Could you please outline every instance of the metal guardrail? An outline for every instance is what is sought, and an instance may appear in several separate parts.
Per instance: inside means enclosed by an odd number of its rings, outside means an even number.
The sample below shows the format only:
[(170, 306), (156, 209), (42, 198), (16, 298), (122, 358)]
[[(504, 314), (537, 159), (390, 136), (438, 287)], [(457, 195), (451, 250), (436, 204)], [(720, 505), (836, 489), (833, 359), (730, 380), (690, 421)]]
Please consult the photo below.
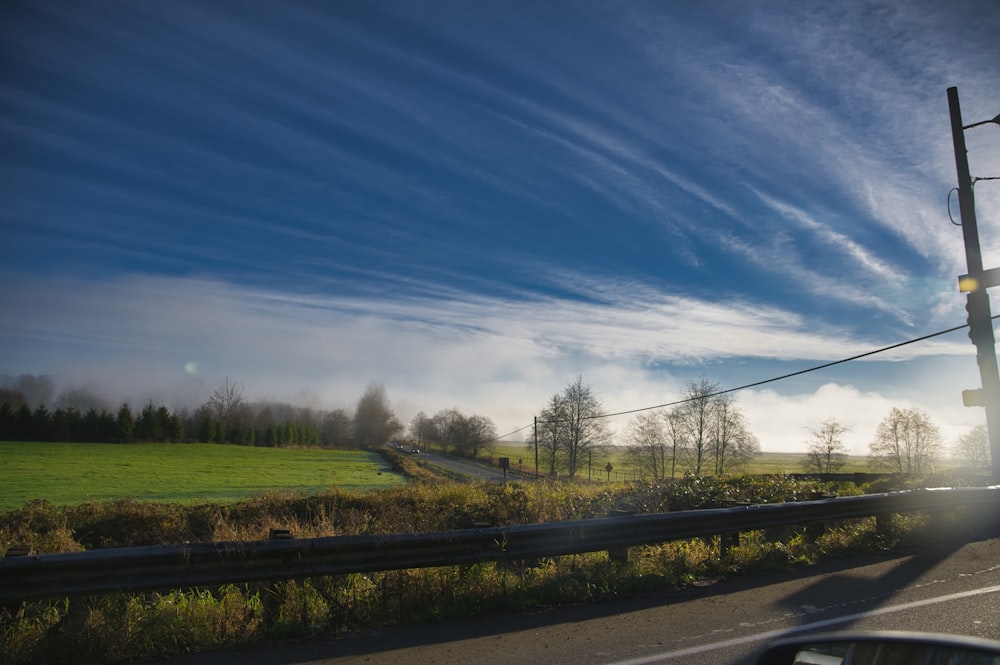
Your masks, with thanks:
[(452, 565), (501, 560), (525, 560), (667, 542), (695, 537), (792, 525), (802, 525), (885, 514), (968, 506), (985, 508), (977, 515), (989, 515), (990, 525), (996, 527), (1000, 513), (1000, 486), (990, 487), (910, 491), (799, 502), (614, 517), (521, 525), (406, 534), (342, 536), (245, 542), (200, 543), (97, 550), (83, 552), (11, 557), (0, 560), (0, 604), (74, 596), (279, 580), (317, 576)]

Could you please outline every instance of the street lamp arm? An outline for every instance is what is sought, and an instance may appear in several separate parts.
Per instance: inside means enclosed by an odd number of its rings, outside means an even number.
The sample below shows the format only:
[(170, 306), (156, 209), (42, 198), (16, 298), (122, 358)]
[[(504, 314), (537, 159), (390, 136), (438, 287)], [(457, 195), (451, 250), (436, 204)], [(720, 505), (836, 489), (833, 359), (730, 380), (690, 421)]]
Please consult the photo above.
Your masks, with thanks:
[(987, 124), (996, 124), (1000, 127), (1000, 113), (997, 116), (991, 119), (963, 126), (962, 129), (965, 130), (975, 127)]

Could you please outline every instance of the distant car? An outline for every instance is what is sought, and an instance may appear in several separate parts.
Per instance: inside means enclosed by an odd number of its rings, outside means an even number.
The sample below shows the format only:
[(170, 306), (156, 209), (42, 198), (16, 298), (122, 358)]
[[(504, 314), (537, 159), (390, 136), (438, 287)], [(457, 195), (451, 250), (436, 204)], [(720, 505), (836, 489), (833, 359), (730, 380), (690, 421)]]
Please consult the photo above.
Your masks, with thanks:
[(419, 454), (420, 452), (419, 448), (413, 447), (410, 452), (413, 454)]

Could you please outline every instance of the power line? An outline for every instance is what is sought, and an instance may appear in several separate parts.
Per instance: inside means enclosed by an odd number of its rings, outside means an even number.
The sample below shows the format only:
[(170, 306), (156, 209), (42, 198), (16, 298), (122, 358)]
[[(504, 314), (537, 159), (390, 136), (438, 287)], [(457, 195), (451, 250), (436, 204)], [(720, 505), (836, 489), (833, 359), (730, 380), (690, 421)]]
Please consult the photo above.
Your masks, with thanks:
[[(701, 399), (705, 399), (743, 390), (779, 381), (828, 368), (895, 349), (967, 328), (969, 324), (954, 327), (842, 359), (775, 377), (695, 397), (690, 397), (662, 404), (617, 412), (582, 417), (587, 420), (614, 417), (674, 406)], [(533, 422), (493, 440), (496, 441), (503, 440), (533, 426)], [(990, 318), (994, 319), (1000, 318), (999, 314)], [(562, 422), (560, 421), (544, 421), (548, 422)]]
[[(663, 404), (607, 414), (600, 414), (586, 417), (588, 419), (603, 418), (629, 414), (677, 405), (687, 402), (714, 397), (779, 381), (874, 355), (970, 327), (966, 324), (895, 344), (842, 359), (783, 375), (695, 397), (686, 398), (672, 402)], [(991, 318), (999, 318), (1000, 314)]]
[(527, 429), (532, 427), (534, 423), (529, 424), (521, 427), (513, 431), (485, 442), (485, 443), (489, 443), (503, 441), (509, 437), (521, 432)]

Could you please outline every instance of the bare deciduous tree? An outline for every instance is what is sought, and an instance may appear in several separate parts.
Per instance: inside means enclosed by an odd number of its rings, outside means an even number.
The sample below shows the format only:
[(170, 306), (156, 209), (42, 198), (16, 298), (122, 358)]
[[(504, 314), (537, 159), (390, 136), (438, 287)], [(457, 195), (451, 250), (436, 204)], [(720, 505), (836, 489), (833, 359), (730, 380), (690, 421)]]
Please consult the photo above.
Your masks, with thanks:
[(870, 444), (871, 462), (876, 467), (887, 468), (902, 474), (920, 475), (930, 471), (941, 444), (941, 433), (925, 413), (917, 409), (900, 409), (894, 407), (886, 418), (879, 424), (874, 441)]
[(719, 390), (717, 384), (711, 382), (703, 376), (699, 381), (689, 383), (685, 393), (686, 401), (679, 410), (679, 414), (683, 421), (683, 427), (694, 466), (694, 474), (700, 475), (711, 454), (711, 449), (713, 418), (712, 395)]
[(252, 443), (253, 430), (249, 427), (243, 427), (249, 423), (249, 411), (245, 402), (244, 388), (241, 383), (231, 382), (227, 376), (224, 381), (213, 393), (208, 400), (207, 405), (217, 423), (220, 442), (243, 443)]
[(439, 410), (431, 420), (431, 426), (427, 434), (429, 441), (434, 441), (440, 445), (443, 453), (456, 452), (464, 435), (464, 417), (457, 408)]
[(807, 471), (819, 473), (833, 473), (844, 466), (847, 460), (843, 436), (851, 430), (834, 418), (829, 418), (817, 429), (809, 429), (811, 436), (807, 457), (804, 464)]
[(715, 472), (717, 476), (742, 468), (750, 462), (759, 450), (757, 441), (750, 431), (745, 417), (730, 395), (719, 395), (711, 399), (711, 416), (712, 424), (710, 449)]
[(677, 408), (663, 414), (664, 434), (667, 448), (669, 452), (670, 478), (674, 478), (678, 467), (686, 462), (690, 452), (686, 438), (684, 420), (681, 412)]
[(565, 454), (568, 431), (568, 420), (561, 393), (551, 396), (549, 403), (542, 411), (537, 420), (537, 435), (538, 447), (542, 466), (547, 468), (549, 475), (555, 476)]
[(423, 411), (419, 411), (411, 420), (409, 427), (410, 436), (419, 446), (423, 446), (425, 441), (432, 440), (432, 436), (433, 421)]
[(574, 477), (584, 462), (595, 451), (609, 443), (611, 435), (604, 419), (599, 417), (603, 412), (602, 405), (589, 385), (583, 383), (582, 376), (578, 376), (576, 381), (568, 386), (562, 393), (562, 401), (564, 410), (566, 430), (566, 454), (567, 470), (570, 477)]
[(653, 480), (665, 479), (669, 460), (668, 452), (669, 448), (667, 434), (664, 425), (664, 414), (657, 412), (644, 412), (635, 416), (626, 426), (625, 437), (629, 445), (630, 453), (640, 470), (640, 474), (644, 477), (648, 474)]
[(986, 425), (977, 425), (961, 436), (958, 440), (953, 451), (953, 456), (963, 467), (980, 472), (988, 472), (992, 467), (992, 459), (988, 431)]
[(213, 413), (223, 426), (227, 427), (245, 401), (244, 390), (242, 383), (230, 382), (228, 375), (224, 381), (213, 393), (208, 400), (208, 404)]

